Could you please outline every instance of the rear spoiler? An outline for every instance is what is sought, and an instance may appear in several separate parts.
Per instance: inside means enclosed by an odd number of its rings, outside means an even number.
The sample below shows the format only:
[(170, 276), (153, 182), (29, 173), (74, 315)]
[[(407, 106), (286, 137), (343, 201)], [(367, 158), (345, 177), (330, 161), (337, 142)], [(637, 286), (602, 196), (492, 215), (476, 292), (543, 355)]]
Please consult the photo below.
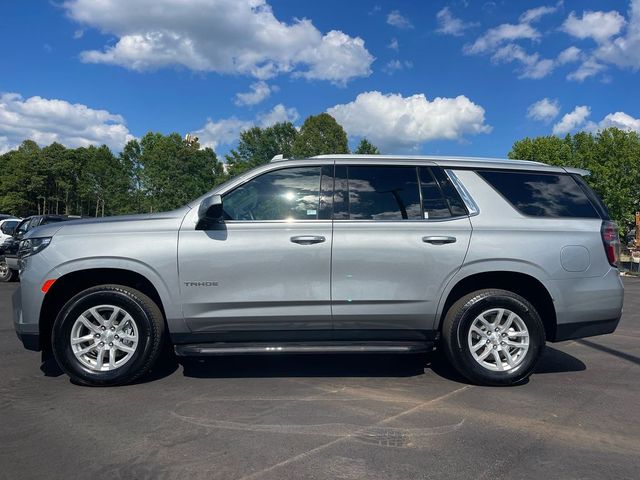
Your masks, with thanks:
[(563, 167), (566, 172), (572, 174), (577, 174), (584, 177), (584, 176), (588, 176), (592, 173), (588, 170), (577, 168), (567, 167)]

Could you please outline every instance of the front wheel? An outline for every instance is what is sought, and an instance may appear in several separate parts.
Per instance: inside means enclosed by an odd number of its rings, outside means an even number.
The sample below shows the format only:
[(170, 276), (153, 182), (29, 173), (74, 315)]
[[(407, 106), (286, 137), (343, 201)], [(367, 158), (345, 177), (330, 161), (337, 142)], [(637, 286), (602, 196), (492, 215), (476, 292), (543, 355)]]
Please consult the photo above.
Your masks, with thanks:
[(0, 261), (0, 282), (9, 282), (15, 279), (16, 275), (16, 272), (9, 268), (4, 257)]
[(67, 302), (58, 315), (53, 327), (52, 338), (53, 351), (58, 364), (76, 383), (94, 386), (109, 386), (130, 383), (148, 371), (155, 362), (161, 349), (164, 326), (163, 316), (157, 304), (143, 293), (128, 287), (116, 285), (101, 285), (82, 291)]
[(459, 372), (473, 382), (482, 385), (504, 386), (520, 383), (531, 374), (543, 350), (545, 342), (544, 327), (536, 310), (526, 299), (510, 291), (495, 289), (485, 289), (476, 291), (464, 296), (454, 303), (448, 311), (444, 320), (442, 330), (443, 347), (449, 360)]

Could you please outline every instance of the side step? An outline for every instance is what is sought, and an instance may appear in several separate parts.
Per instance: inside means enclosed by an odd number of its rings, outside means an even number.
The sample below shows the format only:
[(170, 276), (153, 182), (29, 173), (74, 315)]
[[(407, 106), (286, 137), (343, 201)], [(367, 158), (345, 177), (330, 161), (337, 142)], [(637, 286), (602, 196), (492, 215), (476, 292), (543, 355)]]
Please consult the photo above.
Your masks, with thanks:
[(280, 343), (270, 342), (243, 343), (227, 342), (221, 342), (198, 344), (183, 344), (175, 345), (175, 351), (178, 356), (200, 356), (235, 355), (282, 354), (375, 354), (400, 353), (409, 354), (426, 353), (432, 351), (434, 346), (433, 342), (427, 341), (408, 341), (376, 342), (284, 342)]

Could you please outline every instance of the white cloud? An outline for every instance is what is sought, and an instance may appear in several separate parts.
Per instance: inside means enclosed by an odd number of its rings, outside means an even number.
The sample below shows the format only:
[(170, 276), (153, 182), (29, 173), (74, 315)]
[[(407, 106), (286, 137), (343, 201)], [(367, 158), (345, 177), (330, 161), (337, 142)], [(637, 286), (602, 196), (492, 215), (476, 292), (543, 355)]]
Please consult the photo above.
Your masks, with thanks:
[(294, 122), (300, 117), (297, 111), (294, 107), (288, 108), (281, 104), (278, 104), (270, 111), (265, 114), (258, 115), (258, 122), (261, 127), (267, 127), (276, 123), (287, 122)]
[(553, 6), (542, 6), (535, 8), (527, 10), (522, 14), (520, 15), (519, 19), (521, 23), (530, 23), (538, 21), (542, 17), (549, 14), (556, 12), (561, 4), (561, 2)]
[(602, 11), (584, 11), (581, 18), (576, 17), (575, 12), (571, 12), (563, 24), (562, 29), (569, 34), (580, 39), (591, 38), (600, 43), (607, 41), (611, 37), (617, 35), (621, 30), (626, 22), (624, 18), (619, 12), (615, 11), (604, 12)]
[(410, 29), (414, 27), (407, 17), (403, 16), (398, 10), (392, 10), (387, 16), (387, 20), (386, 20), (388, 24), (401, 29)]
[(193, 132), (194, 136), (198, 137), (199, 141), (202, 146), (210, 147), (215, 150), (222, 145), (229, 145), (237, 141), (241, 132), (254, 126), (267, 127), (279, 122), (289, 121), (294, 122), (298, 119), (299, 115), (295, 108), (287, 108), (281, 104), (277, 104), (271, 111), (258, 115), (255, 120), (242, 120), (234, 116), (229, 118), (216, 120), (208, 119), (203, 127)]
[(42, 145), (58, 142), (69, 147), (74, 147), (105, 144), (115, 150), (120, 150), (126, 142), (134, 138), (130, 133), (122, 116), (103, 110), (96, 110), (82, 104), (73, 104), (64, 100), (43, 98), (38, 95), (25, 99), (18, 93), (1, 93), (0, 98), (0, 151), (14, 148), (26, 139), (31, 139)]
[(634, 70), (640, 69), (640, 0), (632, 0), (630, 7), (629, 18), (627, 28), (625, 34), (600, 45), (596, 52), (596, 56), (601, 60), (623, 68), (630, 68)]
[(387, 46), (387, 48), (389, 48), (396, 51), (396, 52), (399, 51), (399, 44), (396, 38), (392, 38), (390, 42)]
[(540, 38), (540, 33), (530, 25), (525, 23), (519, 24), (502, 24), (496, 27), (490, 29), (483, 35), (476, 40), (473, 44), (465, 46), (465, 52), (469, 54), (479, 54), (488, 52), (495, 49), (504, 43), (520, 39), (525, 39), (536, 40)]
[(529, 106), (527, 113), (527, 117), (537, 121), (541, 121), (547, 123), (556, 118), (560, 110), (559, 104), (557, 99), (551, 100), (545, 97)]
[(461, 140), (464, 136), (491, 132), (491, 127), (485, 123), (485, 112), (483, 108), (462, 95), (454, 98), (444, 98), (438, 97), (430, 101), (422, 94), (417, 94), (407, 97), (397, 94), (383, 94), (377, 90), (359, 94), (355, 100), (349, 103), (336, 105), (327, 110), (345, 129), (350, 136), (364, 136), (387, 151), (415, 148), (425, 142), (444, 139), (451, 140)]
[(531, 54), (527, 54), (521, 46), (511, 43), (499, 49), (495, 52), (491, 58), (494, 63), (510, 63), (515, 61), (519, 62), (522, 66), (519, 70), (520, 74), (519, 77), (524, 78), (539, 79), (545, 77), (553, 71), (555, 64), (553, 60), (541, 58), (538, 53)]
[(593, 57), (589, 57), (579, 66), (577, 70), (567, 75), (567, 79), (576, 81), (581, 82), (590, 77), (596, 75), (602, 71), (606, 69), (606, 66), (599, 62)]
[(383, 69), (384, 72), (390, 75), (400, 70), (409, 69), (413, 67), (413, 63), (409, 61), (401, 61), (396, 59), (388, 62)]
[(74, 39), (78, 39), (82, 38), (84, 34), (84, 30), (82, 29), (78, 29), (74, 31), (73, 37)]
[(560, 121), (553, 126), (553, 135), (564, 135), (584, 125), (591, 112), (590, 108), (587, 106), (576, 106), (573, 111), (564, 115)]
[(459, 36), (463, 35), (465, 30), (477, 26), (478, 23), (465, 22), (459, 18), (455, 17), (448, 6), (444, 6), (436, 15), (439, 27), (435, 32), (448, 35)]
[(250, 92), (236, 93), (235, 104), (241, 106), (253, 106), (263, 101), (269, 97), (273, 89), (265, 81), (259, 81), (250, 85)]
[(574, 46), (570, 46), (564, 50), (558, 55), (557, 59), (557, 63), (561, 65), (572, 63), (578, 61), (581, 57), (581, 49)]
[(216, 0), (207, 2), (200, 0), (130, 0), (123, 2), (116, 0), (67, 0), (62, 4), (70, 17), (81, 24), (98, 28), (104, 33), (115, 35), (118, 42), (101, 50), (82, 51), (81, 58), (84, 62), (112, 64), (139, 71), (151, 70), (173, 66), (183, 67), (196, 71), (212, 71), (223, 74), (244, 74), (263, 79), (287, 73), (311, 79), (327, 80), (337, 84), (343, 84), (356, 77), (368, 76), (371, 72), (370, 66), (374, 58), (367, 50), (362, 39), (334, 30), (323, 35), (308, 19), (296, 19), (290, 24), (278, 20), (265, 0)]
[(610, 127), (615, 127), (627, 131), (634, 131), (640, 133), (640, 119), (635, 118), (623, 112), (617, 112), (606, 115), (597, 125), (598, 129), (602, 129)]

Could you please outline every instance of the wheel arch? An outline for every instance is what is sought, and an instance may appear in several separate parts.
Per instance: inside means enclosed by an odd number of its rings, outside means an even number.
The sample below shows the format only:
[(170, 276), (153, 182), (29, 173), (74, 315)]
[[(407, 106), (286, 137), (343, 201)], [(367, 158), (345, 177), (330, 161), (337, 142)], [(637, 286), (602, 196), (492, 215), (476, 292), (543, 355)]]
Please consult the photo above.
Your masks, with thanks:
[(477, 290), (489, 288), (496, 288), (510, 291), (523, 297), (533, 304), (540, 316), (545, 330), (546, 339), (550, 341), (554, 339), (556, 334), (557, 320), (556, 312), (552, 295), (542, 282), (531, 274), (507, 270), (497, 270), (470, 274), (452, 283), (449, 291), (443, 297), (437, 318), (437, 330), (440, 331), (444, 319), (451, 305), (462, 296)]
[(117, 284), (133, 288), (145, 294), (157, 304), (166, 322), (167, 317), (163, 300), (156, 286), (145, 276), (138, 272), (119, 268), (87, 268), (67, 273), (58, 278), (47, 292), (43, 300), (39, 318), (40, 345), (43, 351), (48, 352), (51, 348), (51, 335), (54, 322), (60, 310), (68, 300), (78, 293), (89, 288), (105, 284)]

